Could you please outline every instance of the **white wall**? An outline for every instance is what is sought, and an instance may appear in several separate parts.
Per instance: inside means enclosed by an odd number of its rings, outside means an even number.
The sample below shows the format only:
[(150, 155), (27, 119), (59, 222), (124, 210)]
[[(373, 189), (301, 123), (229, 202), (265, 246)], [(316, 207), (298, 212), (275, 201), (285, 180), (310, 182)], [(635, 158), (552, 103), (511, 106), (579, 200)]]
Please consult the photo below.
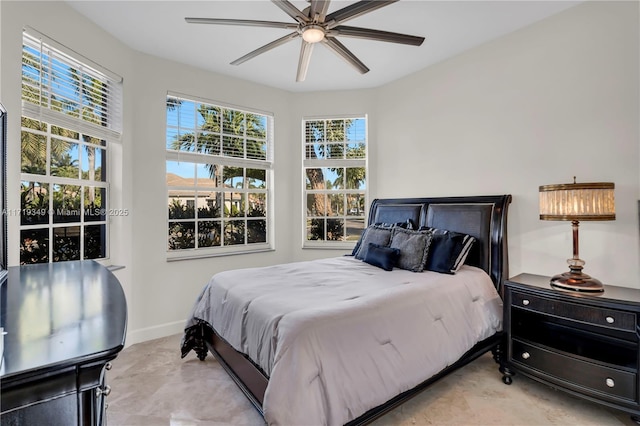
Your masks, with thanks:
[[(338, 255), (344, 252), (301, 249), (302, 231), (300, 215), (302, 210), (300, 122), (301, 117), (367, 113), (369, 117), (369, 197), (430, 196), (511, 193), (514, 198), (509, 219), (511, 273), (527, 272), (549, 274), (566, 271), (565, 259), (571, 256), (571, 232), (569, 223), (538, 221), (536, 188), (543, 184), (569, 182), (575, 174), (579, 181), (612, 181), (616, 183), (617, 221), (611, 222), (584, 222), (581, 226), (580, 254), (587, 262), (585, 271), (608, 283), (640, 288), (638, 211), (637, 202), (640, 195), (639, 87), (638, 82), (638, 3), (588, 2), (522, 30), (479, 47), (386, 86), (368, 90), (294, 94), (214, 74), (132, 51), (61, 2), (0, 2), (0, 17), (0, 99), (10, 112), (8, 188), (18, 188), (21, 30), (26, 24), (125, 77), (124, 134), (122, 145), (115, 147), (113, 196), (114, 207), (128, 208), (132, 214), (113, 224), (112, 262), (127, 266), (117, 273), (125, 289), (129, 306), (128, 344), (180, 331), (195, 297), (212, 274), (221, 270)], [(164, 183), (164, 101), (168, 90), (275, 113), (276, 250), (271, 252), (172, 262), (165, 261), (166, 198)], [(18, 264), (18, 219), (10, 218), (10, 264)], [(10, 194), (9, 208), (19, 208), (18, 191)], [(53, 18), (66, 24), (56, 27)]]
[[(212, 274), (222, 270), (287, 262), (292, 256), (290, 224), (294, 219), (290, 206), (292, 202), (291, 196), (299, 181), (297, 171), (289, 166), (298, 162), (293, 155), (298, 144), (290, 138), (290, 129), (297, 126), (290, 121), (289, 93), (217, 75), (139, 53), (134, 57), (135, 79), (132, 89), (136, 95), (131, 109), (136, 121), (133, 131), (133, 157), (137, 162), (133, 170), (133, 197), (134, 227), (131, 242), (133, 246), (133, 303), (136, 308), (132, 315), (132, 323), (138, 326), (133, 332), (146, 336), (164, 335), (170, 330), (179, 331), (196, 296)], [(237, 255), (195, 260), (166, 262), (166, 220), (165, 151), (166, 100), (167, 90), (200, 97), (238, 106), (272, 112), (275, 118), (275, 192), (276, 228), (275, 241), (276, 251), (264, 253)]]
[[(132, 68), (134, 52), (79, 15), (63, 3), (2, 1), (0, 5), (1, 12), (0, 31), (0, 50), (2, 57), (0, 64), (0, 85), (1, 101), (8, 111), (8, 136), (7, 165), (8, 205), (9, 209), (20, 209), (18, 190), (20, 179), (20, 133), (22, 29), (29, 26), (82, 54), (125, 78), (124, 135), (121, 142), (113, 146), (110, 162), (113, 167), (110, 194), (114, 207), (127, 207), (131, 202), (131, 191), (126, 190), (131, 181), (131, 133), (133, 117), (127, 114), (133, 95), (128, 89), (127, 79), (133, 74)], [(131, 279), (133, 270), (131, 266), (131, 245), (129, 240), (132, 224), (130, 217), (114, 218), (111, 243), (111, 263), (127, 266), (116, 273), (129, 301), (133, 287)], [(9, 265), (19, 264), (19, 216), (8, 216), (8, 259)]]
[[(300, 142), (302, 133), (300, 124), (303, 118), (339, 116), (361, 116), (366, 114), (369, 124), (376, 121), (375, 109), (374, 105), (376, 90), (371, 89), (367, 90), (297, 93), (291, 103), (291, 139), (296, 142), (293, 144), (295, 165), (294, 178), (297, 185), (294, 191), (295, 201), (293, 207), (295, 229), (293, 229), (293, 239), (291, 243), (294, 249), (294, 260), (309, 260), (322, 257), (330, 257), (350, 253), (352, 250), (338, 251), (334, 250), (308, 249), (301, 250), (304, 234), (302, 216), (304, 207), (301, 164), (303, 155), (303, 148)], [(376, 137), (369, 131), (369, 144), (368, 157), (375, 156), (375, 148), (370, 147)], [(368, 188), (372, 187), (377, 171), (370, 169), (367, 179)]]
[[(292, 156), (298, 148), (299, 134), (290, 130), (298, 125), (291, 123), (289, 93), (188, 67), (133, 51), (102, 31), (63, 2), (26, 2), (2, 1), (0, 5), (2, 9), (1, 33), (2, 61), (1, 75), (2, 101), (9, 111), (8, 188), (18, 188), (20, 169), (20, 74), (22, 30), (27, 25), (122, 76), (124, 83), (124, 127), (122, 144), (113, 145), (111, 184), (112, 207), (129, 209), (129, 216), (111, 219), (111, 258), (105, 262), (126, 266), (115, 273), (124, 287), (129, 309), (127, 344), (180, 331), (196, 296), (211, 275), (221, 270), (286, 262), (293, 258), (291, 223), (295, 222), (291, 206), (300, 181), (299, 169), (290, 166), (299, 163), (299, 157)], [(276, 221), (275, 251), (262, 253), (170, 262), (166, 260), (165, 107), (167, 91), (194, 95), (237, 106), (272, 112), (275, 117), (276, 161), (275, 185)], [(9, 229), (10, 265), (19, 263), (19, 217), (9, 217)], [(8, 207), (19, 208), (19, 193), (14, 191), (9, 194)]]
[(377, 130), (377, 196), (460, 195), (483, 193), (509, 193), (514, 196), (509, 218), (511, 275), (526, 272), (552, 275), (567, 270), (565, 260), (572, 255), (571, 225), (567, 222), (547, 222), (538, 220), (538, 185), (570, 182), (575, 174), (579, 182), (610, 181), (615, 182), (617, 219), (613, 222), (583, 222), (580, 227), (580, 255), (586, 262), (585, 271), (606, 283), (640, 288), (638, 238), (639, 159), (638, 2), (586, 2), (560, 14), (431, 67), (379, 90)]

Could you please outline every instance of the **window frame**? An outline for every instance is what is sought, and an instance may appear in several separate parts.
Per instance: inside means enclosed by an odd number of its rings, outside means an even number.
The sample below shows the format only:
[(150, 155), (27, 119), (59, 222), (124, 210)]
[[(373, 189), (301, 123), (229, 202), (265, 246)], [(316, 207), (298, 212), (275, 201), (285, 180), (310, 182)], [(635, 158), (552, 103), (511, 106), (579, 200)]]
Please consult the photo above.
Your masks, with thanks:
[[(308, 212), (307, 205), (307, 196), (314, 193), (325, 194), (364, 194), (364, 198), (362, 215), (355, 216), (357, 220), (362, 220), (362, 229), (366, 228), (369, 202), (369, 179), (368, 154), (369, 142), (368, 134), (369, 120), (367, 114), (350, 114), (346, 115), (311, 116), (303, 117), (301, 129), (302, 153), (302, 221), (301, 225), (302, 233), (302, 249), (325, 249), (344, 250), (353, 249), (358, 239), (348, 240), (308, 240), (307, 235)], [(316, 121), (333, 121), (335, 120), (364, 120), (364, 136), (362, 141), (355, 141), (364, 145), (364, 158), (307, 159), (307, 145), (306, 123)], [(311, 168), (347, 168), (349, 167), (363, 167), (365, 171), (364, 189), (351, 189), (345, 188), (338, 190), (325, 189), (321, 190), (307, 190), (307, 176), (306, 169)], [(344, 214), (331, 217), (347, 220), (352, 216), (348, 215), (346, 204)], [(350, 142), (346, 139), (339, 142), (346, 146)]]
[[(170, 125), (168, 115), (165, 121), (165, 198), (168, 203), (172, 196), (177, 197), (172, 191), (193, 191), (193, 196), (196, 201), (200, 192), (212, 192), (221, 193), (224, 208), (226, 193), (241, 194), (246, 205), (248, 194), (264, 194), (266, 204), (265, 215), (253, 220), (245, 208), (243, 216), (233, 216), (222, 211), (215, 217), (200, 217), (196, 208), (193, 217), (183, 218), (171, 218), (169, 208), (166, 209), (166, 224), (165, 235), (167, 239), (166, 254), (167, 261), (171, 261), (253, 253), (275, 250), (274, 183), (274, 164), (273, 160), (274, 142), (274, 113), (229, 104), (201, 97), (168, 91), (166, 98), (167, 103), (172, 98), (194, 103), (196, 107), (196, 114), (198, 105), (205, 105), (238, 113), (259, 115), (265, 119), (266, 131), (264, 142), (266, 150), (264, 159), (246, 158), (248, 151), (246, 145), (246, 140), (263, 140), (247, 134), (246, 129), (244, 129), (242, 158), (222, 155), (222, 150), (219, 155), (170, 149), (168, 145), (170, 130), (175, 130), (184, 127)], [(198, 237), (195, 233), (200, 222), (220, 222), (220, 239), (224, 241), (225, 224), (233, 221), (244, 221), (244, 243), (236, 244), (198, 247)], [(243, 188), (226, 188), (222, 179), (212, 186), (198, 185), (198, 167), (209, 165), (238, 168), (243, 168)], [(172, 222), (194, 222), (194, 247), (170, 250), (168, 238)], [(194, 185), (170, 185), (167, 181), (167, 166), (169, 162), (194, 164)], [(264, 242), (248, 242), (247, 224), (254, 220), (264, 219), (266, 228)], [(264, 170), (264, 184), (267, 188), (249, 188), (247, 170)], [(196, 115), (193, 126), (184, 128), (199, 134), (203, 133)], [(220, 137), (224, 140), (222, 129), (220, 129)], [(182, 198), (191, 200), (189, 195)], [(209, 198), (205, 197), (209, 206)], [(194, 205), (199, 205), (195, 200)]]
[[(23, 231), (47, 230), (47, 263), (72, 260), (107, 260), (110, 256), (110, 177), (112, 157), (112, 144), (121, 142), (122, 116), (122, 77), (27, 26), (23, 31), (21, 95), (21, 136), (39, 139), (39, 143), (45, 145), (44, 169), (40, 168), (36, 172), (25, 170), (21, 159), (20, 184), (21, 195), (25, 181), (47, 185), (47, 204), (46, 219), (41, 217), (42, 222), (29, 224), (27, 215), (32, 211), (21, 202), (19, 217), (20, 264), (29, 264), (34, 262), (23, 262)], [(56, 255), (65, 255), (55, 251), (55, 233), (58, 228), (78, 228), (78, 258), (56, 260)], [(76, 161), (77, 176), (56, 175), (53, 165), (52, 141), (73, 147), (65, 152), (69, 161)], [(55, 205), (54, 186), (79, 186), (79, 208), (70, 210)], [(100, 226), (100, 256), (88, 256), (85, 238), (90, 226)], [(86, 206), (85, 190), (97, 190), (100, 197), (101, 204)], [(95, 174), (97, 163), (89, 161), (89, 149), (93, 149), (94, 158), (99, 158), (100, 176), (97, 180), (85, 166), (93, 165)], [(57, 213), (66, 209), (71, 216), (64, 220), (56, 216), (65, 216)], [(29, 126), (34, 122), (40, 122), (39, 130)], [(78, 80), (64, 80), (70, 75), (78, 76)], [(71, 106), (67, 109), (60, 108), (66, 101)], [(91, 91), (85, 90), (85, 84), (91, 84)], [(98, 215), (99, 219), (89, 219), (94, 214)], [(64, 134), (65, 129), (75, 136)], [(97, 91), (94, 81), (100, 83)], [(119, 215), (129, 215), (122, 210)], [(69, 154), (75, 151), (76, 158)], [(25, 93), (33, 94), (25, 97)]]

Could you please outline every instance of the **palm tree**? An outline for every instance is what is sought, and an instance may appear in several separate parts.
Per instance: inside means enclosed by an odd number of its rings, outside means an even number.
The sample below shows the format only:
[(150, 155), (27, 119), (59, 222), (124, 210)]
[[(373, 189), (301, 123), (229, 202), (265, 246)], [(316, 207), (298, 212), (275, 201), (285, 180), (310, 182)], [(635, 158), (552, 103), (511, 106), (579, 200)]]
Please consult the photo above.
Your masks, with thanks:
[[(83, 120), (102, 126), (107, 126), (107, 121), (106, 112), (108, 107), (105, 95), (107, 91), (106, 83), (89, 75), (83, 74), (76, 69), (70, 68), (69, 70), (73, 83), (74, 88), (78, 101), (79, 113)], [(91, 136), (83, 134), (82, 137), (85, 143), (84, 148), (87, 154), (87, 159), (88, 179), (94, 182), (96, 169), (95, 165), (96, 151), (96, 147), (88, 145), (93, 142)], [(88, 191), (88, 200), (90, 205), (95, 205), (96, 196), (94, 191)], [(102, 156), (102, 162), (106, 159)], [(103, 166), (100, 171), (104, 170)]]
[[(45, 51), (40, 52), (33, 48), (25, 45), (23, 49), (22, 74), (22, 100), (29, 102), (102, 126), (106, 126), (107, 101), (104, 94), (106, 83), (80, 70), (59, 62)], [(26, 173), (43, 175), (47, 173), (47, 139), (35, 132), (41, 131), (58, 137), (50, 137), (50, 153), (51, 175), (80, 179), (85, 177), (78, 172), (77, 162), (69, 154), (69, 147), (73, 144), (63, 139), (79, 140), (81, 135), (84, 142), (89, 143), (92, 137), (23, 116), (21, 126), (34, 131), (24, 130), (21, 135), (21, 172)], [(21, 196), (23, 208), (36, 205), (49, 209), (48, 183), (44, 192), (36, 190), (37, 182), (30, 182), (26, 185), (22, 185)], [(62, 185), (60, 193), (54, 193), (54, 203), (75, 209), (80, 209), (79, 185)], [(88, 144), (83, 144), (87, 153), (88, 171), (88, 178), (94, 181), (96, 172), (95, 161), (97, 148)], [(92, 205), (96, 202), (96, 194), (90, 190), (87, 195)], [(105, 170), (103, 163), (100, 168), (101, 172)], [(105, 161), (104, 154), (101, 161)]]
[[(23, 173), (46, 174), (46, 156), (47, 152), (46, 139), (42, 136), (27, 130), (21, 132), (21, 170)], [(47, 132), (48, 124), (34, 119), (23, 116), (21, 120), (22, 122), (22, 127), (38, 131)], [(68, 150), (68, 144), (58, 139), (51, 139), (51, 156), (54, 157), (62, 155)]]
[[(176, 136), (169, 149), (212, 155), (262, 160), (266, 158), (266, 124), (264, 116), (203, 104), (197, 105), (175, 98), (167, 98), (166, 111), (175, 111), (180, 108), (194, 108), (200, 123), (196, 132), (187, 133)], [(239, 209), (235, 204), (225, 209), (224, 192), (216, 191), (216, 202), (197, 209), (199, 218), (210, 218), (219, 217), (224, 211), (226, 217), (246, 217), (255, 218), (246, 221), (247, 233), (247, 242), (252, 243), (266, 241), (266, 221), (260, 219), (266, 215), (260, 197), (251, 198), (250, 194), (243, 194)], [(234, 177), (247, 178), (248, 182), (242, 181), (242, 187), (252, 188), (252, 182), (264, 182), (266, 178), (265, 169), (225, 166), (207, 163), (205, 167), (215, 186), (230, 188), (239, 186), (240, 182), (234, 183)], [(226, 245), (244, 243), (245, 239), (244, 224), (232, 221), (226, 223), (223, 230)], [(198, 225), (198, 242), (206, 246), (219, 244), (219, 236), (209, 241), (205, 234), (200, 235), (200, 227), (210, 226), (201, 221)], [(174, 229), (170, 227), (169, 248), (187, 248), (182, 239), (174, 238)], [(169, 209), (169, 217), (174, 218), (178, 207), (175, 202)]]
[(72, 159), (71, 155), (67, 151), (63, 154), (52, 158), (51, 167), (51, 174), (56, 176), (74, 178), (78, 178), (78, 159)]
[[(263, 141), (266, 137), (266, 129), (261, 116), (250, 113), (246, 113), (209, 105), (201, 104), (196, 111), (203, 120), (198, 136), (192, 133), (187, 133), (179, 136), (173, 142), (171, 148), (178, 151), (198, 152), (211, 155), (222, 155), (243, 158), (246, 152), (246, 157), (253, 159), (267, 159)], [(218, 173), (218, 165), (212, 164), (205, 164), (209, 174), (216, 187), (235, 177), (242, 177), (245, 169), (241, 167), (223, 166), (222, 173)], [(264, 180), (264, 171), (260, 169), (252, 169), (246, 168), (246, 177), (260, 180)], [(168, 98), (166, 106), (169, 111), (179, 108), (183, 105), (183, 101), (175, 98)], [(222, 200), (218, 199), (216, 204), (221, 205)], [(244, 146), (245, 140), (246, 133), (246, 150)]]
[[(192, 133), (183, 134), (174, 140), (171, 148), (178, 151), (198, 152), (211, 155), (222, 155), (243, 158), (246, 150), (246, 157), (252, 159), (266, 159), (266, 153), (263, 148), (265, 144), (260, 141), (266, 139), (266, 130), (262, 118), (258, 115), (250, 113), (245, 113), (215, 106), (201, 104), (197, 109), (197, 113), (202, 117), (203, 123), (200, 127), (201, 132), (197, 137)], [(222, 176), (217, 176), (216, 171), (217, 165), (207, 164), (210, 176), (218, 184), (217, 180), (221, 177), (223, 181), (236, 176), (242, 176), (242, 167), (225, 167)], [(172, 110), (181, 107), (183, 101), (170, 97), (167, 101), (167, 110)], [(247, 136), (245, 151), (244, 141), (245, 131)], [(257, 175), (246, 177), (261, 178)], [(247, 173), (252, 173), (251, 169), (247, 169)]]
[[(351, 158), (344, 150), (343, 144), (329, 142), (333, 141), (345, 141), (347, 133), (354, 120), (348, 120), (329, 120), (307, 121), (305, 130), (307, 147), (307, 158), (312, 159), (317, 159), (319, 154), (324, 158)], [(319, 190), (330, 189), (326, 186), (324, 174), (321, 168), (307, 168), (306, 173), (311, 190)], [(316, 194), (313, 198), (313, 205), (307, 207), (321, 215), (331, 216), (333, 212), (331, 204), (325, 204), (325, 198), (323, 194)], [(344, 168), (331, 168), (330, 170), (337, 173), (337, 178), (334, 182), (334, 187), (345, 181), (343, 174)], [(352, 176), (349, 171), (346, 178), (363, 180), (365, 176)], [(356, 180), (350, 183), (356, 183)], [(357, 188), (359, 185), (351, 188)]]

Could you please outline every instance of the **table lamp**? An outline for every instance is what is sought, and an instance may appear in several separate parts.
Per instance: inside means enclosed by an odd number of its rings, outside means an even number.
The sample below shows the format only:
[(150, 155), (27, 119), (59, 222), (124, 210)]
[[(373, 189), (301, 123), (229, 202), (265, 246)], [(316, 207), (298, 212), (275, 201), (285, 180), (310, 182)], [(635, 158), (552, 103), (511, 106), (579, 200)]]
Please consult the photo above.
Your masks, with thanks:
[(615, 220), (614, 183), (608, 182), (584, 183), (575, 183), (575, 176), (572, 184), (558, 184), (539, 186), (539, 193), (540, 220), (550, 220), (571, 221), (573, 232), (573, 257), (567, 260), (569, 271), (553, 276), (550, 282), (551, 286), (560, 289), (584, 292), (604, 292), (604, 287), (600, 281), (582, 272), (585, 263), (579, 256), (578, 230), (580, 221), (600, 221)]

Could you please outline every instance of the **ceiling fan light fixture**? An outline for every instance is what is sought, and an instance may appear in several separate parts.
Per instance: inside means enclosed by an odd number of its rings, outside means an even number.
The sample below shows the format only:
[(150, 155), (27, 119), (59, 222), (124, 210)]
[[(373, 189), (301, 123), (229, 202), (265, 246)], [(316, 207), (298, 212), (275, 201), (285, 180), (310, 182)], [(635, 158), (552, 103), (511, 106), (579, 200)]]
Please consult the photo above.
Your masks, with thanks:
[(357, 0), (331, 13), (327, 14), (331, 0), (306, 0), (311, 4), (302, 11), (293, 5), (291, 0), (272, 0), (273, 3), (295, 21), (295, 23), (258, 20), (216, 18), (185, 18), (186, 22), (193, 23), (224, 25), (236, 25), (285, 29), (293, 32), (260, 47), (231, 62), (230, 65), (238, 65), (294, 39), (302, 38), (296, 81), (304, 81), (314, 44), (321, 43), (363, 74), (370, 70), (336, 38), (340, 36), (418, 46), (424, 41), (424, 37), (415, 36), (374, 29), (346, 26), (342, 23), (394, 3), (399, 0)]
[(319, 42), (323, 40), (325, 36), (325, 31), (321, 26), (315, 25), (310, 25), (302, 28), (302, 36), (303, 40), (309, 43), (315, 43)]

